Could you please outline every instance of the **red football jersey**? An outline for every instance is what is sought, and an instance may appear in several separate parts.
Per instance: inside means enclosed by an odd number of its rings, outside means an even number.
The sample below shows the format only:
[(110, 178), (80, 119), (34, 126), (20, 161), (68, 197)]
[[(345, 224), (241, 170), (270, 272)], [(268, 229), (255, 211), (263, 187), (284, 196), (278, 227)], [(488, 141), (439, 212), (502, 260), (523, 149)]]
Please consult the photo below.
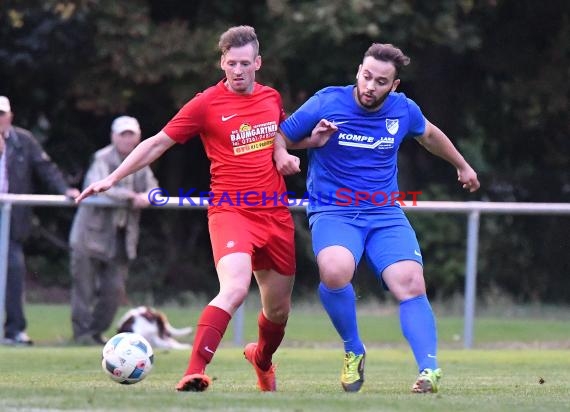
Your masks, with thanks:
[(238, 206), (242, 207), (255, 206), (281, 206), (286, 189), (283, 177), (278, 173), (273, 162), (273, 150), (274, 140), (279, 124), (286, 118), (280, 94), (272, 88), (255, 83), (252, 94), (237, 94), (227, 89), (224, 80), (198, 94), (185, 104), (162, 130), (177, 143), (183, 143), (196, 136), (200, 136), (210, 161), (212, 204), (216, 206)]

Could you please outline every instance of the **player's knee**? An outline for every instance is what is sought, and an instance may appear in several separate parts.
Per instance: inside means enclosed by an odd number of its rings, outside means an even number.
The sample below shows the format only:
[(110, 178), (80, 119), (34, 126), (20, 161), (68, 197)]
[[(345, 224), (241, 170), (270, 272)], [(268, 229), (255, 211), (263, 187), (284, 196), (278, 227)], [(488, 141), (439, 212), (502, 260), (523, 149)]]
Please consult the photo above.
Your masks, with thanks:
[(402, 276), (398, 278), (397, 284), (390, 288), (394, 293), (395, 296), (400, 300), (405, 300), (422, 295), (426, 293), (425, 282), (422, 273), (409, 273)]
[(269, 308), (264, 308), (266, 313), (266, 317), (271, 321), (278, 324), (283, 324), (287, 322), (289, 316), (290, 310), (290, 304), (286, 304), (278, 306)]
[(321, 275), (321, 282), (329, 289), (333, 290), (342, 288), (349, 284), (351, 281), (352, 276), (346, 276), (342, 275), (338, 276), (325, 276)]
[(218, 297), (222, 299), (225, 303), (232, 307), (238, 308), (245, 300), (247, 296), (248, 292), (248, 288), (239, 286), (234, 286), (236, 287), (222, 289), (218, 295)]
[(355, 270), (355, 261), (351, 252), (346, 248), (338, 246), (333, 246), (323, 249), (317, 256), (317, 261), (320, 275), (320, 279), (328, 288), (335, 288), (342, 287), (351, 281)]
[(319, 262), (320, 281), (330, 288), (337, 288), (342, 287), (351, 281), (354, 273), (354, 265), (350, 264), (344, 264), (341, 262)]
[(423, 277), (419, 278), (415, 278), (411, 280), (408, 286), (408, 291), (407, 289), (408, 294), (414, 296), (418, 296), (422, 295), (426, 293), (425, 283)]

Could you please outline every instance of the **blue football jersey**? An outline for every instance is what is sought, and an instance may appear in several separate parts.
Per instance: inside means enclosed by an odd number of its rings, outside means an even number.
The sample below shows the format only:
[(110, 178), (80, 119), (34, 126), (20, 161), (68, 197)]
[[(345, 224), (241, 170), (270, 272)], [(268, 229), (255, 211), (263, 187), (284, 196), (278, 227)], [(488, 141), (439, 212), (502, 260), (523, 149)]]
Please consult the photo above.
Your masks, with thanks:
[(399, 205), (394, 199), (398, 197), (397, 166), (397, 152), (404, 139), (424, 134), (426, 121), (418, 105), (402, 93), (391, 92), (378, 111), (367, 111), (358, 105), (353, 96), (353, 85), (342, 87), (328, 87), (320, 90), (279, 126), (288, 139), (297, 142), (309, 135), (316, 124), (323, 118), (335, 123), (338, 129), (323, 147), (308, 150), (309, 164), (307, 180), (308, 204), (308, 213), (342, 210), (346, 212), (380, 210), (388, 213), (392, 208), (400, 214)]

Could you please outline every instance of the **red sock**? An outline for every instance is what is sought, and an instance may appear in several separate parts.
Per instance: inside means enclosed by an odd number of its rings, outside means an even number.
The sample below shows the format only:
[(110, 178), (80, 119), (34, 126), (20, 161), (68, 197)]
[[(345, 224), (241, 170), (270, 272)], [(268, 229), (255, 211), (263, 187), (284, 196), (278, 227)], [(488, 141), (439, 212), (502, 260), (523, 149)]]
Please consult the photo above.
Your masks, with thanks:
[(271, 367), (272, 361), (272, 356), (277, 350), (283, 339), (285, 332), (286, 323), (278, 324), (267, 319), (261, 311), (258, 317), (258, 324), (259, 336), (257, 349), (255, 359), (257, 366), (266, 372)]
[(185, 375), (196, 374), (196, 373), (203, 374), (207, 365), (211, 360), (220, 342), (231, 319), (231, 315), (222, 309), (214, 306), (209, 305), (204, 308), (198, 321), (196, 333), (188, 366)]

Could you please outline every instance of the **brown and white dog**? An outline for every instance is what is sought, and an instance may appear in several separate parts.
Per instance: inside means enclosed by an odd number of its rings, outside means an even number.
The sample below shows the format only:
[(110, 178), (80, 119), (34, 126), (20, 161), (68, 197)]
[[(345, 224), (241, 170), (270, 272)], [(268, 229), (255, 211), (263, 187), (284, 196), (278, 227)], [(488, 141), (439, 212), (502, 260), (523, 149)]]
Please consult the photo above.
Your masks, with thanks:
[(173, 336), (178, 337), (188, 335), (193, 331), (193, 327), (178, 328), (174, 328), (169, 322), (165, 314), (153, 308), (146, 306), (140, 306), (130, 310), (119, 320), (117, 332), (133, 332), (139, 334), (148, 340), (153, 348), (170, 349), (187, 349), (191, 348), (191, 344), (178, 342)]

